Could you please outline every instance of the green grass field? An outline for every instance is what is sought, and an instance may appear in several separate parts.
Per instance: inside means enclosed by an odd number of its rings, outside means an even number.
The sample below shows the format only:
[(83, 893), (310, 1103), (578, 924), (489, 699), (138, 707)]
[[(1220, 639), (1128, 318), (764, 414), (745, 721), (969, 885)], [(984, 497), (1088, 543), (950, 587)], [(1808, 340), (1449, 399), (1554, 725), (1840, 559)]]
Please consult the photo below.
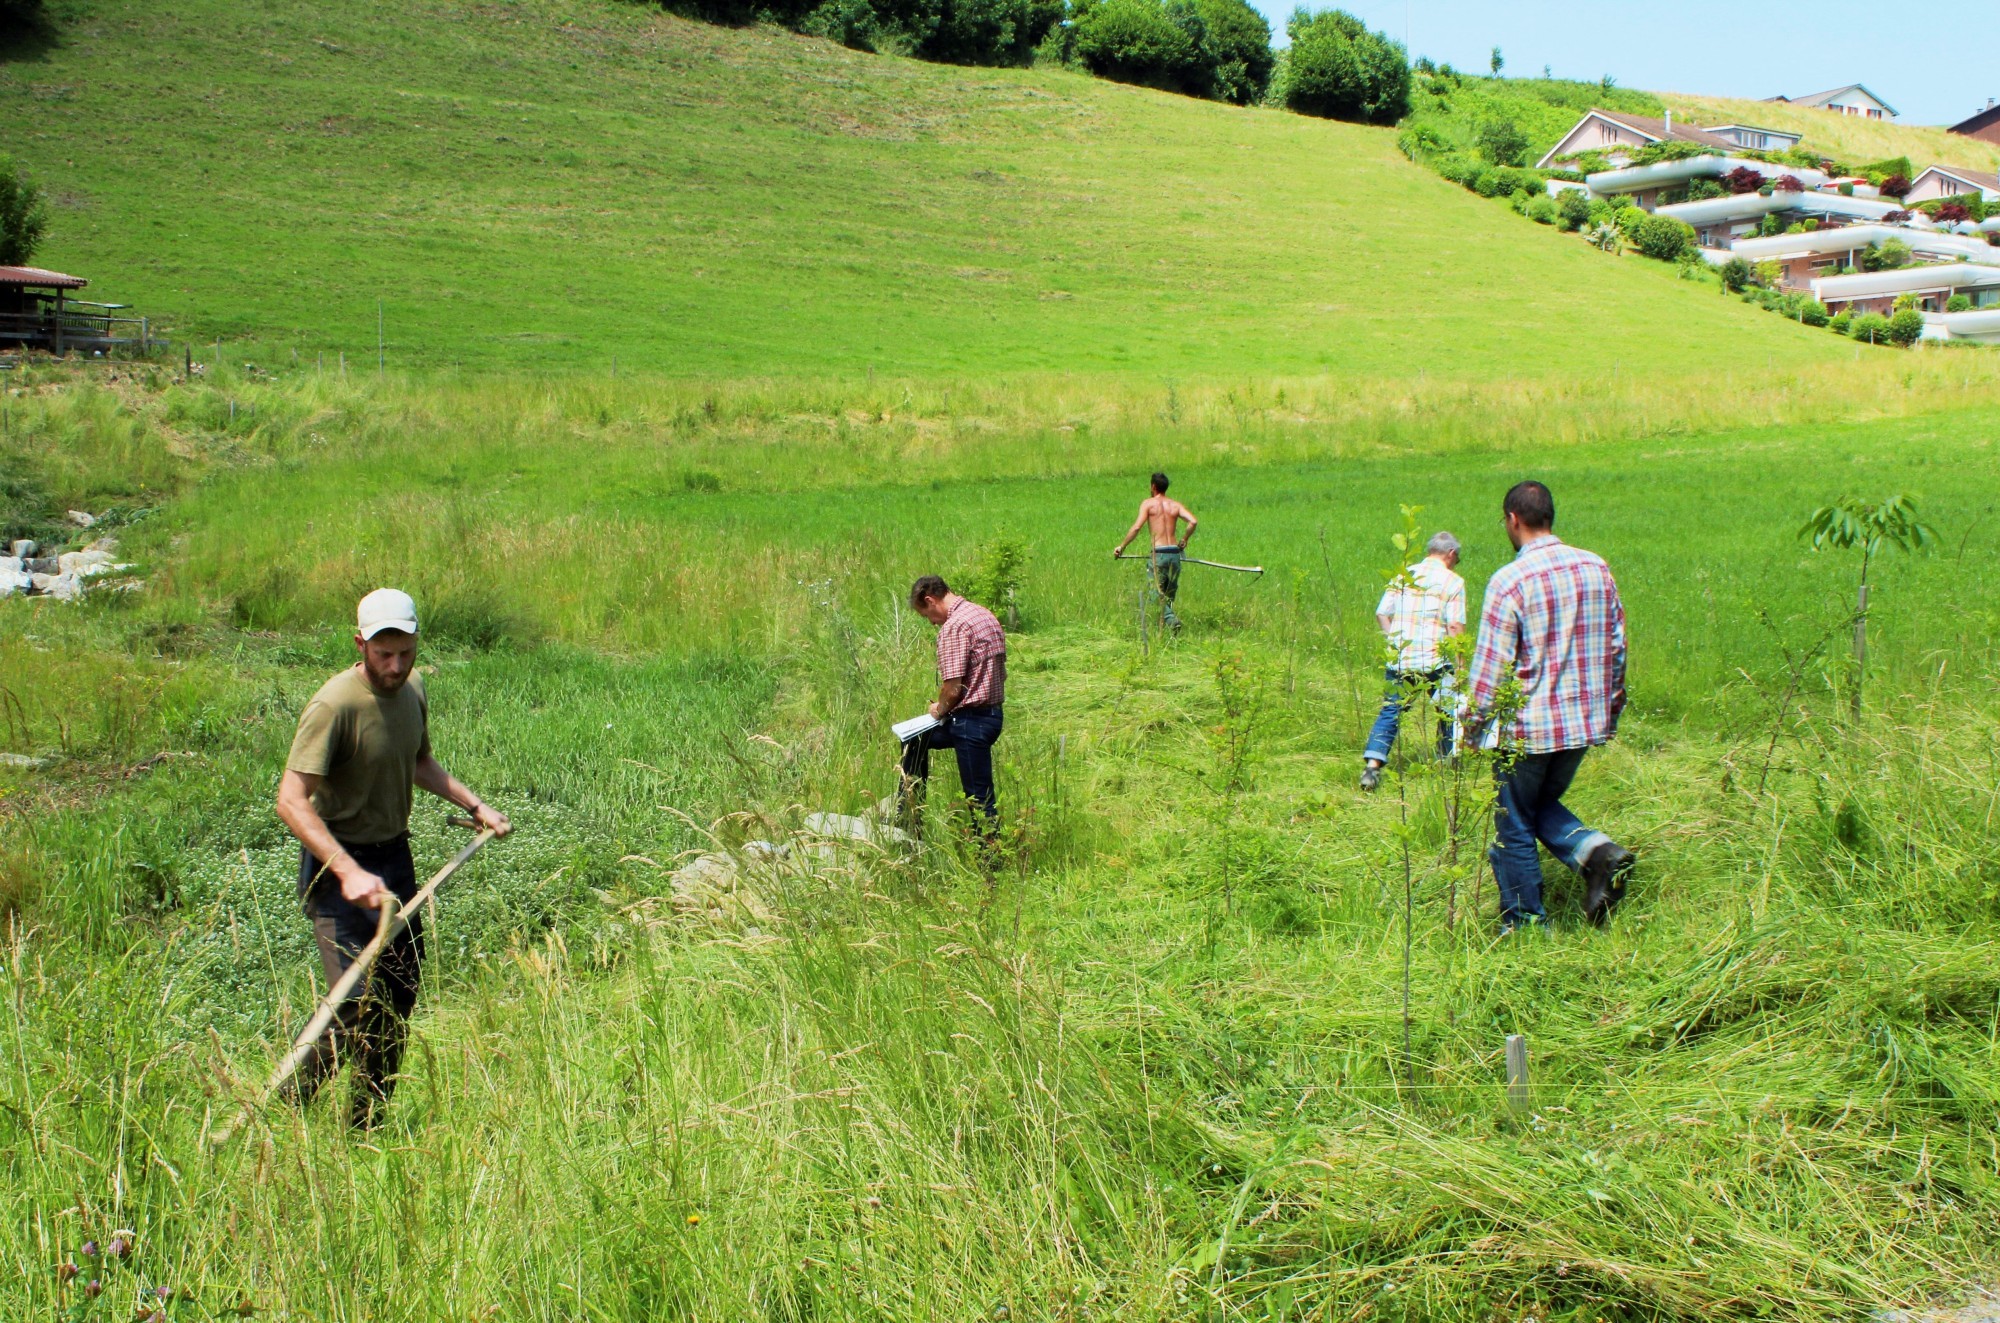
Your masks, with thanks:
[(1839, 347), (1775, 332), (1749, 308), (1698, 298), (1650, 263), (1609, 262), (1574, 241), (1527, 233), (1395, 153), (1392, 133), (1189, 100), (1059, 72), (963, 70), (874, 57), (771, 30), (728, 32), (601, 0), (427, 0), (415, 7), (197, 1), (170, 9), (118, 0), (53, 0), (61, 39), (33, 57), (0, 63), (0, 118), (11, 150), (58, 199), (46, 262), (93, 278), (93, 295), (131, 302), (198, 345), (223, 336), (255, 360), (374, 363), (379, 299), (392, 362), (523, 369), (638, 369), (716, 375), (1114, 371), (1167, 376), (1333, 372), (1363, 379), (1430, 371), (1493, 380), (1532, 360), (1542, 368), (1607, 373), (1614, 359), (1686, 371), (1742, 353), (1790, 364), (1823, 361)]
[[(2000, 1279), (1999, 623), (1983, 570), (2000, 551), (2000, 358), (1866, 349), (1762, 315), (1643, 261), (1600, 256), (1403, 163), (1389, 134), (1180, 100), (1057, 73), (947, 70), (591, 3), (310, 10), (289, 0), (162, 10), (65, 0), (54, 47), (0, 63), (7, 141), (66, 196), (47, 258), (227, 340), (216, 367), (33, 364), (0, 377), (0, 468), (9, 532), (59, 538), (65, 509), (105, 511), (144, 589), (0, 603), (0, 749), (53, 761), (0, 771), (0, 1308), (8, 1319), (574, 1320), (1823, 1319), (1957, 1300)], [(1499, 495), (1530, 472), (1555, 487), (1563, 535), (1610, 558), (1631, 613), (1634, 710), (1580, 778), (1575, 804), (1642, 854), (1633, 896), (1601, 933), (1551, 866), (1551, 933), (1497, 943), (1482, 776), (1411, 752), (1373, 798), (1353, 784), (1381, 676), (1372, 612), (1407, 507), (1462, 536), (1474, 589), (1505, 557)], [(386, 1128), (357, 1141), (330, 1105), (268, 1112), (219, 1153), (206, 1146), (312, 1009), (317, 973), (271, 796), (301, 703), (345, 657), (353, 597), (390, 580), (418, 594), (439, 754), (517, 823), (443, 894), (407, 1078)], [(888, 721), (917, 710), (932, 685), (931, 630), (896, 603), (917, 572), (975, 575), (1002, 542), (1024, 551), (999, 780), (1010, 834), (992, 875), (942, 831), (922, 853), (792, 857), (737, 906), (677, 907), (666, 878), (682, 852), (792, 832), (808, 810), (862, 811), (894, 785)], [(1910, 493), (1940, 534), (1932, 553), (1877, 561), (1862, 717), (1843, 661), (1857, 563), (1797, 541), (1807, 511), (1841, 494)], [(1269, 568), (1260, 582), (1189, 568), (1178, 642), (1138, 631), (1140, 570), (1107, 557), (1158, 464), (1202, 517), (1199, 553)], [(1504, 1100), (1507, 1034), (1529, 1037), (1535, 1092), (1524, 1116)], [(65, 1286), (58, 1266), (127, 1228), (137, 1252)], [(373, 284), (391, 279), (392, 370), (372, 371)], [(427, 804), (414, 825), (420, 862), (442, 861), (456, 836)]]

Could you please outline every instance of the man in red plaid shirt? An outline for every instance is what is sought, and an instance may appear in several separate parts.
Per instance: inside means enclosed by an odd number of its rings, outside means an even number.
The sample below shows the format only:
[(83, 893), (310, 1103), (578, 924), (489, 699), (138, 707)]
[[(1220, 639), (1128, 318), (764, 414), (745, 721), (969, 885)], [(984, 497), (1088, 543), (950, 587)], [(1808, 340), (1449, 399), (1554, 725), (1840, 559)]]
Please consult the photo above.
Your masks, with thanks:
[(990, 611), (951, 592), (942, 577), (927, 574), (916, 581), (910, 593), (910, 606), (939, 628), (937, 651), (940, 689), (928, 712), (942, 724), (905, 742), (902, 761), (904, 780), (904, 816), (913, 823), (929, 768), (929, 750), (948, 747), (955, 749), (962, 788), (980, 820), (981, 835), (992, 837), (999, 825), (991, 748), (1002, 732), (1007, 643), (1000, 623)]
[[(1509, 756), (1500, 773), (1495, 844), (1489, 852), (1500, 894), (1502, 935), (1524, 924), (1545, 924), (1538, 842), (1585, 880), (1584, 914), (1598, 925), (1621, 897), (1635, 856), (1603, 833), (1588, 828), (1560, 802), (1589, 748), (1609, 742), (1625, 704), (1626, 637), (1623, 609), (1613, 577), (1601, 556), (1565, 545), (1551, 532), (1556, 512), (1547, 486), (1527, 480), (1511, 488), (1503, 503), (1506, 531), (1518, 554), (1488, 582), (1468, 691), (1468, 735), (1481, 732)], [(1518, 685), (1518, 707), (1511, 716), (1495, 716), (1509, 679)]]

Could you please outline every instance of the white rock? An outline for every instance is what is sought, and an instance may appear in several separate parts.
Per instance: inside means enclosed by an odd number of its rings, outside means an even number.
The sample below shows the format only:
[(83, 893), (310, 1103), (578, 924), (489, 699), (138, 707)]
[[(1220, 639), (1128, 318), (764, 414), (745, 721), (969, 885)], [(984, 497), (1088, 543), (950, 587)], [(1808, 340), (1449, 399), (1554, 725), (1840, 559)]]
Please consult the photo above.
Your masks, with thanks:
[(8, 752), (0, 752), (0, 766), (4, 766), (32, 770), (41, 768), (47, 765), (49, 758), (35, 757)]
[(20, 591), (25, 591), (32, 586), (33, 575), (19, 568), (17, 564), (0, 562), (0, 597), (5, 597)]
[(82, 578), (74, 572), (53, 576), (45, 592), (60, 601), (76, 601), (81, 599), (85, 590)]
[(907, 843), (912, 839), (901, 830), (873, 819), (840, 814), (811, 813), (804, 820), (804, 829), (807, 833), (831, 838), (864, 841), (879, 845)]
[(89, 528), (95, 526), (97, 522), (97, 517), (87, 512), (73, 509), (66, 512), (70, 523), (81, 528)]

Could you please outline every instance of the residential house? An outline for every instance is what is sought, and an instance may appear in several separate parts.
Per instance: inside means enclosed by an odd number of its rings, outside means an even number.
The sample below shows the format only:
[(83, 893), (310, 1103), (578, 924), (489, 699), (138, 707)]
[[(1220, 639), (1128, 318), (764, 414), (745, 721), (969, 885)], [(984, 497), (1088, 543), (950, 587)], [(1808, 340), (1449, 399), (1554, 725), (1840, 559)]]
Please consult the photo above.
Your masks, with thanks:
[(1703, 132), (1727, 139), (1742, 149), (1777, 153), (1786, 151), (1799, 145), (1803, 135), (1767, 128), (1732, 124), (1705, 128)]
[(1695, 229), (1698, 243), (1705, 249), (1728, 248), (1733, 241), (1755, 234), (1766, 216), (1781, 216), (1787, 225), (1800, 221), (1814, 221), (1822, 231), (1857, 224), (1884, 225), (1902, 209), (1896, 202), (1809, 190), (1743, 194), (1658, 206), (1657, 214), (1680, 219)]
[(1768, 100), (1811, 108), (1820, 108), (1841, 114), (1872, 119), (1897, 119), (1900, 113), (1859, 83), (1802, 97), (1775, 96)]
[(1986, 108), (1963, 121), (1949, 127), (1948, 132), (1979, 139), (2000, 145), (2000, 104), (1990, 97)]
[(1932, 166), (1923, 171), (1912, 183), (1905, 199), (1910, 204), (1963, 195), (1978, 195), (1986, 202), (2000, 201), (2000, 175), (1949, 166)]
[(1754, 264), (1777, 263), (1780, 287), (1786, 290), (1809, 290), (1813, 282), (1860, 268), (1870, 247), (1894, 240), (1908, 246), (1917, 261), (1931, 263), (1967, 263), (2000, 268), (2000, 250), (1981, 239), (1883, 224), (1859, 224), (1839, 228), (1735, 240), (1728, 252), (1711, 254), (1710, 261), (1737, 256)]
[(1922, 312), (1943, 312), (1951, 297), (1964, 294), (1976, 309), (2000, 310), (2000, 267), (1955, 262), (1912, 266), (1894, 270), (1822, 277), (1811, 282), (1812, 295), (1833, 312), (1891, 314), (1900, 298), (1913, 297)]
[(1704, 155), (1596, 173), (1585, 178), (1591, 194), (1601, 197), (1621, 196), (1643, 210), (1654, 211), (1666, 195), (1684, 192), (1695, 181), (1704, 179), (1717, 180), (1739, 169), (1746, 169), (1771, 183), (1788, 177), (1796, 179), (1808, 189), (1820, 189), (1828, 180), (1820, 171), (1788, 166), (1777, 166), (1753, 159), (1715, 154)]
[(1600, 109), (1592, 109), (1539, 160), (1536, 169), (1546, 169), (1560, 161), (1572, 159), (1590, 150), (1604, 153), (1614, 164), (1627, 164), (1645, 147), (1664, 141), (1688, 142), (1723, 152), (1742, 146), (1730, 138), (1698, 128), (1674, 125), (1671, 113), (1663, 120)]

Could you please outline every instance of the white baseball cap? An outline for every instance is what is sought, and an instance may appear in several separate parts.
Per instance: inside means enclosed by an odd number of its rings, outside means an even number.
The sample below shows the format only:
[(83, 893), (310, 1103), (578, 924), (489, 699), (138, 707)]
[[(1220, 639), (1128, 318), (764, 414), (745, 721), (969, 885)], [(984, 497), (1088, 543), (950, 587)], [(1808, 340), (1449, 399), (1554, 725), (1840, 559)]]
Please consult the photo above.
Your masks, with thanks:
[(367, 640), (386, 630), (395, 630), (411, 634), (419, 632), (414, 601), (406, 592), (390, 588), (382, 588), (371, 592), (361, 599), (357, 609), (357, 630), (362, 639)]

